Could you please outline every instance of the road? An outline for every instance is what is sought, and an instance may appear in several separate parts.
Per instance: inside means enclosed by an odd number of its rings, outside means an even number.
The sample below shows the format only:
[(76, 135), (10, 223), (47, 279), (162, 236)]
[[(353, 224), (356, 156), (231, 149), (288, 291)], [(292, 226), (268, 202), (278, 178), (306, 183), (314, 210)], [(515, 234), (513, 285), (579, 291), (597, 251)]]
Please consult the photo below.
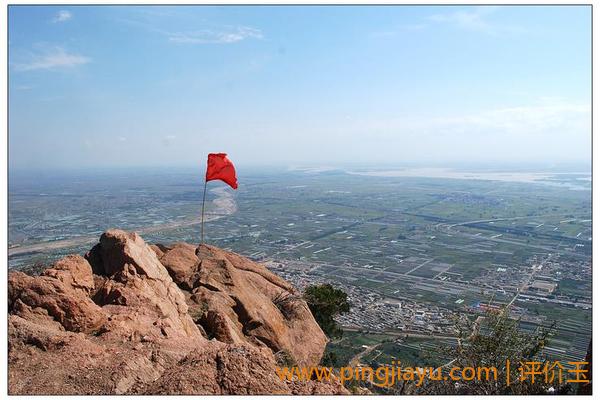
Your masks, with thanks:
[(354, 356), (349, 362), (348, 365), (351, 367), (355, 367), (359, 364), (361, 359), (379, 346), (381, 344), (375, 344), (377, 345), (368, 346), (362, 351)]

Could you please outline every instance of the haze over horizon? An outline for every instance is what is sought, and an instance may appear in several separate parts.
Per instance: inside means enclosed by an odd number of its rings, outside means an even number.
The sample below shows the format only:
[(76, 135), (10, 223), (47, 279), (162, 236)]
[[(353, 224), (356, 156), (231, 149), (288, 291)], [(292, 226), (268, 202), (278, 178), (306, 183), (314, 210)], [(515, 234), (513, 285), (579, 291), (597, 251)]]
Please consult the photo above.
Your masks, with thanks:
[(247, 165), (377, 163), (455, 164), (468, 163), (590, 164), (591, 158), (591, 7), (583, 6), (460, 7), (456, 6), (301, 7), (235, 6), (217, 7), (9, 6), (9, 168), (68, 168), (203, 165), (207, 152), (225, 151), (238, 163)]

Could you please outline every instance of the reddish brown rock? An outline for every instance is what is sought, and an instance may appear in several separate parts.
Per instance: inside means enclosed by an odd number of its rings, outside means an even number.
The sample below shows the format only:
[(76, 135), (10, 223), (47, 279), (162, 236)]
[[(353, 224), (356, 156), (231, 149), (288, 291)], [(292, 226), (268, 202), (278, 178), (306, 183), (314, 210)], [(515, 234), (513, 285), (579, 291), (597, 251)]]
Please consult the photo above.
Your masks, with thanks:
[[(284, 382), (276, 375), (273, 350), (302, 348), (290, 353), (302, 363), (317, 362), (326, 341), (304, 303), (297, 300), (276, 306), (277, 293), (295, 293), (288, 284), (259, 265), (209, 246), (200, 248), (200, 260), (195, 254), (195, 247), (185, 244), (177, 244), (171, 247), (149, 246), (135, 233), (112, 230), (103, 234), (99, 243), (85, 257), (67, 256), (35, 278), (19, 272), (10, 272), (8, 286), (9, 318), (9, 364), (8, 385), (10, 394), (72, 395), (77, 394), (242, 394), (345, 393), (336, 383)], [(171, 274), (180, 286), (174, 284)]]
[(210, 348), (192, 352), (175, 367), (166, 372), (157, 380), (148, 386), (140, 393), (147, 394), (162, 394), (166, 393), (182, 395), (231, 394), (257, 395), (274, 394), (348, 394), (348, 392), (338, 380), (318, 382), (317, 381), (283, 380), (278, 376), (272, 360), (254, 347), (246, 344), (235, 345), (216, 342), (211, 342)]
[(50, 268), (45, 270), (42, 275), (55, 278), (62, 282), (64, 285), (80, 291), (87, 296), (94, 290), (95, 285), (91, 266), (81, 255), (70, 255), (58, 261)]
[(168, 371), (159, 379), (145, 389), (144, 394), (159, 394), (164, 393), (190, 395), (213, 394), (287, 394), (291, 393), (286, 383), (278, 378), (275, 371), (273, 362), (256, 349), (247, 345), (229, 345), (214, 341), (209, 348), (192, 352), (176, 366)]
[(181, 287), (188, 290), (193, 288), (194, 280), (197, 280), (196, 268), (199, 262), (198, 258), (195, 254), (196, 247), (187, 243), (176, 243), (168, 247), (162, 246), (151, 247), (154, 250), (162, 248), (162, 254), (157, 253), (161, 262), (165, 267), (175, 282)]
[(169, 279), (169, 275), (165, 268), (159, 261), (155, 253), (143, 240), (137, 233), (114, 229), (105, 232), (101, 235), (99, 243), (85, 256), (92, 265), (99, 275), (112, 276), (127, 271), (132, 268), (135, 273), (154, 279), (164, 281)]
[[(141, 337), (147, 335), (154, 337), (183, 335), (202, 340), (202, 336), (189, 314), (184, 295), (171, 278), (165, 267), (161, 264), (153, 250), (145, 243), (139, 235), (118, 230), (109, 230), (101, 236), (99, 245), (95, 246), (87, 256), (95, 266), (95, 270), (102, 272), (110, 277), (95, 293), (94, 300), (110, 313), (111, 319), (107, 330), (117, 335), (136, 336)], [(132, 320), (131, 315), (136, 316)]]
[[(338, 377), (333, 377), (333, 374), (330, 380), (323, 379), (322, 381), (315, 380), (305, 381), (295, 380), (286, 382), (290, 391), (294, 395), (345, 395), (349, 394), (348, 390), (343, 386)], [(362, 393), (364, 395), (371, 394), (371, 392), (367, 391)]]
[(195, 303), (205, 312), (200, 313), (198, 320), (208, 334), (218, 340), (228, 343), (247, 343), (255, 346), (268, 347), (274, 353), (284, 350), (291, 354), (295, 361), (301, 366), (318, 364), (322, 356), (327, 340), (304, 301), (291, 285), (259, 264), (233, 253), (225, 251), (209, 245), (202, 245), (196, 249), (186, 244), (177, 244), (173, 246), (159, 246), (161, 262), (165, 265), (175, 281), (182, 289), (193, 290), (188, 302)]
[(87, 335), (61, 331), (39, 325), (15, 316), (9, 316), (9, 394), (73, 395), (92, 394), (122, 394), (129, 393), (136, 387), (144, 387), (159, 378), (165, 370), (175, 365), (190, 352), (198, 348), (198, 343), (190, 340), (165, 339), (153, 341), (135, 340), (125, 337), (119, 339), (103, 336)]
[(50, 317), (61, 324), (64, 329), (75, 332), (91, 333), (101, 327), (107, 320), (104, 311), (80, 290), (64, 284), (61, 280), (49, 276), (31, 277), (20, 272), (11, 272), (8, 278), (8, 293), (9, 313), (38, 320), (41, 318), (33, 318), (33, 315)]

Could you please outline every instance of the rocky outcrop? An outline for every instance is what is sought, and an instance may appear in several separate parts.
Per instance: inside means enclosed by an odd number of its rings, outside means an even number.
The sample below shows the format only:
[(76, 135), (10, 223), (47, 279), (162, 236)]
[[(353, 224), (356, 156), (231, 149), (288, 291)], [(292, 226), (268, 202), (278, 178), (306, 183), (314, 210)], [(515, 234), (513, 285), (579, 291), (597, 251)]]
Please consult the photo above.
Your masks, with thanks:
[[(123, 328), (129, 329), (127, 334), (141, 337), (182, 336), (201, 340), (202, 336), (189, 314), (185, 298), (155, 254), (139, 235), (116, 230), (104, 232), (99, 242), (86, 256), (92, 265), (93, 270), (107, 278), (95, 292), (93, 299), (112, 315), (108, 328), (109, 333), (116, 329), (117, 335), (124, 335)], [(131, 315), (135, 315), (135, 323), (130, 321)]]
[(262, 266), (238, 255), (207, 245), (202, 245), (197, 248), (184, 243), (179, 243), (169, 247), (163, 246), (154, 247), (162, 263), (166, 267), (177, 284), (185, 291), (189, 292), (188, 303), (198, 322), (209, 337), (213, 337), (222, 342), (234, 344), (247, 343), (254, 346), (266, 347), (274, 353), (287, 352), (299, 366), (315, 366), (320, 361), (327, 339), (315, 321), (306, 303), (291, 285)]
[(104, 233), (97, 244), (83, 257), (76, 255), (65, 257), (36, 277), (12, 271), (8, 279), (9, 393), (15, 394), (280, 394), (345, 393), (345, 389), (336, 382), (325, 383), (281, 381), (276, 373), (276, 360), (283, 351), (301, 365), (317, 365), (327, 341), (307, 307), (290, 285), (260, 265), (237, 255), (209, 246), (196, 247), (181, 243), (170, 246), (149, 246), (136, 234), (112, 229)]
[(107, 317), (103, 310), (88, 297), (89, 292), (94, 287), (91, 269), (87, 261), (80, 257), (72, 257), (59, 261), (54, 267), (47, 270), (39, 277), (32, 277), (19, 272), (9, 273), (8, 286), (8, 302), (11, 314), (20, 316), (31, 321), (37, 321), (45, 325), (50, 325), (54, 322), (58, 323), (57, 328), (70, 331), (90, 333), (98, 329), (107, 321)]
[[(272, 379), (273, 363), (256, 349), (250, 346), (225, 344), (220, 343), (205, 350), (197, 350), (190, 353), (174, 367), (150, 385), (144, 392), (148, 394), (160, 394), (164, 393), (190, 395), (199, 393), (232, 394), (289, 394), (290, 390), (285, 382), (278, 379)], [(204, 365), (201, 369), (197, 368), (198, 365)]]

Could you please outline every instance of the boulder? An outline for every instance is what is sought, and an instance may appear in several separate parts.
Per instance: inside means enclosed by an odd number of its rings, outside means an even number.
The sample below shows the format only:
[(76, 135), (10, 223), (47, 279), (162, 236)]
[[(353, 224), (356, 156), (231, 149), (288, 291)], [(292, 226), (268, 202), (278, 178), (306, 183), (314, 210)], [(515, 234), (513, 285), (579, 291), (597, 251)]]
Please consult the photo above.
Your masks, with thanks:
[(196, 322), (200, 323), (209, 336), (226, 343), (238, 344), (243, 342), (256, 346), (269, 348), (273, 353), (285, 351), (291, 355), (296, 363), (301, 366), (313, 366), (318, 364), (328, 340), (314, 319), (307, 305), (298, 292), (287, 282), (271, 272), (266, 267), (234, 253), (225, 251), (209, 245), (202, 245), (196, 248), (186, 244), (176, 244), (172, 246), (158, 245), (160, 259), (181, 289), (192, 292), (187, 301), (191, 308), (197, 310)]
[(108, 318), (101, 308), (97, 305), (79, 289), (64, 283), (59, 279), (44, 275), (37, 277), (32, 277), (20, 272), (10, 272), (8, 279), (8, 295), (9, 313), (22, 316), (34, 320), (47, 320), (51, 318), (56, 321), (67, 331), (90, 333), (100, 328)]
[(43, 271), (42, 275), (52, 277), (57, 279), (67, 286), (85, 295), (89, 295), (94, 290), (95, 286), (91, 265), (82, 256), (78, 255), (70, 255), (58, 261), (50, 268)]
[[(107, 330), (117, 335), (151, 336), (153, 337), (182, 335), (202, 339), (201, 333), (188, 313), (188, 309), (184, 295), (174, 282), (154, 252), (137, 233), (130, 233), (119, 230), (110, 230), (101, 235), (100, 242), (86, 256), (95, 270), (109, 277), (94, 295), (94, 300), (111, 314), (111, 321)], [(136, 317), (131, 319), (131, 314)]]
[[(199, 260), (195, 253), (196, 247), (187, 243), (176, 243), (168, 247), (159, 245), (151, 247), (157, 254), (161, 262), (165, 267), (175, 282), (182, 288), (188, 290), (192, 290), (194, 280), (197, 279), (196, 273)], [(159, 252), (162, 247), (162, 254), (156, 251), (158, 248)]]

